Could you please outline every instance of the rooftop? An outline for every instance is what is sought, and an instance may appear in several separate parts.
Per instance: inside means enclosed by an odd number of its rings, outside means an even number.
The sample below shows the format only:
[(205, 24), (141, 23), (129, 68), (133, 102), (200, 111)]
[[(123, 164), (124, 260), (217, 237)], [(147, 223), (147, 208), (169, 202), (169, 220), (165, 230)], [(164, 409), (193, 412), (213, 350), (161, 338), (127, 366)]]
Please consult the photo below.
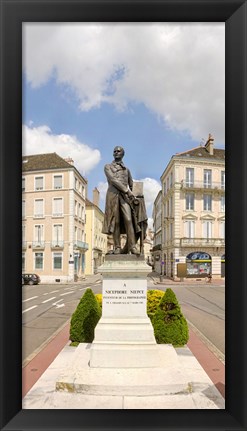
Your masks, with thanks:
[(22, 172), (25, 173), (25, 172), (53, 170), (69, 169), (73, 169), (83, 178), (86, 183), (87, 181), (80, 173), (76, 168), (73, 163), (74, 163), (72, 159), (68, 157), (67, 159), (61, 158), (58, 154), (54, 152), (55, 153), (50, 153), (30, 155), (24, 156), (22, 158)]
[(74, 165), (72, 165), (66, 161), (61, 157), (55, 153), (47, 153), (45, 154), (40, 154), (24, 156), (22, 158), (22, 171), (25, 172), (38, 170), (61, 169), (67, 169), (72, 167)]
[(213, 159), (221, 160), (225, 160), (225, 149), (220, 149), (214, 148), (212, 156), (209, 152), (208, 149), (204, 146), (199, 146), (197, 147), (192, 149), (184, 152), (178, 153), (175, 154), (174, 157), (191, 157)]

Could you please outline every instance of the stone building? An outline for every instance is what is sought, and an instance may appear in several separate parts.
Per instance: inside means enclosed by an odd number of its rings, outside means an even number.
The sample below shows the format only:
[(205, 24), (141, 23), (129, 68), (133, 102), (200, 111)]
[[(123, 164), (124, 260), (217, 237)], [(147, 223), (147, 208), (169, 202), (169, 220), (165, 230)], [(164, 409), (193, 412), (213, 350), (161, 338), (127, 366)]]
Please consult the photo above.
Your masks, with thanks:
[[(160, 267), (162, 274), (175, 279), (181, 275), (180, 270), (185, 271), (185, 277), (205, 278), (210, 272), (213, 278), (220, 278), (225, 276), (225, 150), (214, 148), (214, 140), (210, 134), (206, 144), (173, 156), (161, 176), (162, 191), (161, 218), (161, 225), (155, 233), (156, 239), (160, 237), (161, 229), (161, 247), (159, 261), (156, 261), (156, 266)], [(159, 216), (156, 212), (154, 217)]]
[(22, 273), (37, 273), (41, 278), (41, 282), (48, 283), (72, 282), (84, 277), (85, 267), (85, 254), (88, 249), (88, 245), (85, 241), (85, 221), (87, 186), (87, 181), (79, 172), (74, 165), (72, 159), (64, 159), (55, 153), (29, 155), (22, 158)]
[(89, 247), (88, 251), (86, 255), (86, 260), (85, 275), (91, 275), (97, 272), (98, 267), (103, 263), (105, 258), (105, 254), (107, 253), (108, 241), (107, 235), (102, 233), (103, 222), (104, 220), (104, 215), (103, 211), (99, 207), (99, 192), (96, 187), (93, 191), (93, 202), (87, 199), (86, 202), (86, 236)]

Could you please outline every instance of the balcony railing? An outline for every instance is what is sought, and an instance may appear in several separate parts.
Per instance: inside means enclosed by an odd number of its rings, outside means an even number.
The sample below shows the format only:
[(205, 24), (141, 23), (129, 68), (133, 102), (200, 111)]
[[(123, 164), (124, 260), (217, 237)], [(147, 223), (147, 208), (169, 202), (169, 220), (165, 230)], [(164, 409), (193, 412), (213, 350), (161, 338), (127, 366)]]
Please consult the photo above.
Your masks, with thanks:
[(52, 241), (51, 244), (51, 248), (56, 249), (63, 249), (64, 247), (64, 241), (60, 241), (62, 240), (58, 241)]
[(32, 244), (32, 248), (35, 249), (44, 249), (45, 247), (45, 241), (33, 241)]
[(202, 181), (196, 181), (192, 182), (184, 180), (182, 180), (181, 183), (181, 188), (184, 189), (194, 190), (195, 189), (212, 190), (224, 192), (225, 190), (225, 184), (220, 182), (213, 182), (209, 183)]
[(86, 250), (84, 251), (88, 250), (89, 246), (88, 243), (78, 240), (76, 240), (74, 244), (74, 248), (84, 250)]
[(204, 247), (208, 247), (212, 246), (217, 247), (221, 247), (225, 246), (225, 239), (217, 238), (181, 238), (180, 241), (180, 245), (183, 246), (194, 246), (199, 247), (197, 246)]

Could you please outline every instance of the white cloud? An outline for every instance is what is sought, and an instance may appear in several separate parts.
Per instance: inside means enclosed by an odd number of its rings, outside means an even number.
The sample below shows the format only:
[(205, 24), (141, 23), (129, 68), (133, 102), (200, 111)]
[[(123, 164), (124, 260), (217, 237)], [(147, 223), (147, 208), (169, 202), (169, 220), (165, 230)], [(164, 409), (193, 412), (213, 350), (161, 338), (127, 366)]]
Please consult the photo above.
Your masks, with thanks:
[(130, 107), (130, 103), (143, 103), (171, 128), (188, 131), (195, 141), (207, 137), (209, 132), (213, 134), (217, 142), (224, 142), (224, 108), (225, 104), (224, 85), (225, 28), (223, 23), (187, 23), (91, 24), (65, 23), (61, 24), (25, 23), (24, 28), (24, 67), (28, 80), (34, 88), (44, 84), (52, 77), (60, 84), (68, 85), (73, 91), (80, 109), (86, 111), (99, 106), (104, 102), (112, 103), (119, 111)]
[(49, 127), (45, 125), (37, 127), (29, 127), (23, 124), (23, 155), (28, 155), (50, 153), (55, 152), (63, 158), (70, 157), (74, 160), (75, 167), (79, 170), (82, 175), (86, 175), (99, 163), (101, 156), (99, 150), (90, 148), (89, 146), (81, 142), (74, 136), (64, 134), (56, 135), (52, 133)]
[(149, 178), (145, 178), (140, 180), (144, 183), (143, 186), (143, 190), (146, 208), (147, 209), (147, 213), (151, 215), (153, 208), (153, 204), (157, 195), (161, 188), (161, 184), (157, 181), (155, 179)]

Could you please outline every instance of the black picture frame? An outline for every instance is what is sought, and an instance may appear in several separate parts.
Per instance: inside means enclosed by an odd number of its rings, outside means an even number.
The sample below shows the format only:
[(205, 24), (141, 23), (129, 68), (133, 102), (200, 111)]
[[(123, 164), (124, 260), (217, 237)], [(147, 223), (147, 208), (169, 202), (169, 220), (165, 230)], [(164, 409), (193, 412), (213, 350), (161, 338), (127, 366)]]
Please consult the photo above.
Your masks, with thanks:
[[(247, 156), (246, 142), (247, 108), (246, 103), (247, 25), (247, 6), (245, 0), (132, 0), (103, 0), (99, 1), (91, 0), (1, 0), (1, 108), (0, 185), (1, 189), (0, 232), (1, 262), (0, 261), (1, 293), (1, 342), (0, 368), (1, 374), (1, 430), (77, 430), (193, 430), (245, 430), (247, 425), (247, 416), (245, 407), (247, 382), (246, 377), (246, 289), (246, 219), (247, 190), (246, 186)], [(22, 103), (22, 22), (72, 22), (152, 22), (156, 21), (213, 22), (225, 22), (226, 32), (226, 200), (227, 225), (226, 234), (227, 253), (226, 276), (226, 410), (48, 410), (21, 410), (21, 351), (22, 347), (21, 314), (21, 207)], [(210, 93), (213, 102), (214, 95)]]

